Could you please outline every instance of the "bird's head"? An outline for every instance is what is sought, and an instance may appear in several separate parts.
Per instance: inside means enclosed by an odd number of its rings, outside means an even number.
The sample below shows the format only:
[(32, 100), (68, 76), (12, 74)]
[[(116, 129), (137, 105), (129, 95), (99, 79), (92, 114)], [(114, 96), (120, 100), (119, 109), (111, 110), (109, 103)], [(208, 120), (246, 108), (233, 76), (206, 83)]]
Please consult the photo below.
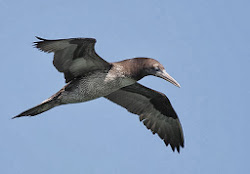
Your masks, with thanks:
[(180, 87), (180, 84), (172, 77), (168, 74), (162, 64), (160, 64), (157, 60), (149, 58), (135, 58), (130, 60), (135, 61), (134, 63), (136, 64), (133, 64), (138, 66), (133, 68), (135, 68), (140, 67), (138, 72), (137, 74), (139, 78), (140, 79), (144, 77), (144, 76), (151, 75), (159, 77), (169, 82), (178, 87)]

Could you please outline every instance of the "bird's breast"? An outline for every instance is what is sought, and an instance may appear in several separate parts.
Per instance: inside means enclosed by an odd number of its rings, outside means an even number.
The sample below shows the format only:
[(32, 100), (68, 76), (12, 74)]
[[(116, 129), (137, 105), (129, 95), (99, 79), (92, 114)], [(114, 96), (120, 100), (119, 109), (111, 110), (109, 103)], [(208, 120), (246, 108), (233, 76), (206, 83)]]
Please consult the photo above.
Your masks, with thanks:
[(113, 73), (109, 71), (110, 72), (95, 71), (97, 72), (90, 73), (87, 75), (81, 77), (71, 82), (66, 86), (64, 91), (63, 91), (61, 96), (60, 99), (62, 103), (73, 103), (82, 102), (90, 100), (108, 95), (113, 92), (116, 91), (121, 88), (132, 84), (136, 82), (136, 81), (132, 79), (127, 77), (120, 73)]

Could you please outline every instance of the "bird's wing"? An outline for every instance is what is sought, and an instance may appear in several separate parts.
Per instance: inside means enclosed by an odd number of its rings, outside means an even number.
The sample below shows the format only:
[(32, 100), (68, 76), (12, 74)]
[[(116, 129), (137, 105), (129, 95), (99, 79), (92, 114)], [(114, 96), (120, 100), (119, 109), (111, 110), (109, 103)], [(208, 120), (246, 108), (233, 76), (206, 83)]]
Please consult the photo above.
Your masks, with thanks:
[(54, 58), (53, 63), (56, 68), (59, 72), (63, 72), (67, 83), (76, 77), (84, 74), (91, 71), (98, 70), (106, 69), (110, 68), (111, 64), (107, 62), (97, 55), (95, 51), (94, 47), (96, 40), (92, 38), (75, 38), (67, 39), (53, 40), (49, 40), (37, 37), (40, 41), (34, 42), (34, 46), (39, 49), (45, 52), (54, 52)]
[(143, 121), (144, 125), (153, 132), (153, 134), (157, 133), (161, 139), (165, 142), (166, 145), (170, 144), (173, 152), (176, 148), (179, 153), (180, 147), (184, 147), (184, 138), (182, 128), (179, 120), (177, 115), (172, 106), (169, 100), (165, 95), (161, 93), (148, 88), (138, 83), (134, 84), (123, 88), (104, 97), (111, 101), (125, 108), (130, 112), (139, 115), (140, 121)]

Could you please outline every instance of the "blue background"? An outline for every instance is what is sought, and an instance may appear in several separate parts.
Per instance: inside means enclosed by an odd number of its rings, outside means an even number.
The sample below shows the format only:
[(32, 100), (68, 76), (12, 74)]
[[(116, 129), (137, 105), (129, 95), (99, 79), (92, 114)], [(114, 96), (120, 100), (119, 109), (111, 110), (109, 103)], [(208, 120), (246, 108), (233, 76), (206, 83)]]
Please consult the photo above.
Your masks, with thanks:
[[(197, 0), (178, 0), (174, 1), (166, 0), (135, 0), (119, 1), (113, 0), (97, 1), (93, 0), (65, 1), (54, 0), (46, 1), (22, 0), (0, 0), (0, 47), (1, 59), (0, 68), (1, 79), (0, 156), (0, 173), (5, 174), (61, 174), (72, 173), (77, 174), (88, 173), (127, 174), (142, 173), (146, 174), (157, 173), (187, 173), (198, 174), (225, 173), (229, 174), (242, 173), (249, 173), (250, 150), (249, 129), (249, 111), (250, 83), (249, 79), (250, 51), (250, 38), (249, 11), (250, 1), (244, 0), (219, 0), (215, 1)], [(136, 115), (131, 114), (124, 109), (102, 98), (89, 102), (58, 107), (32, 118), (22, 118), (13, 120), (10, 118), (39, 103), (59, 90), (64, 84), (63, 74), (58, 73), (52, 63), (52, 54), (45, 54), (31, 47), (36, 35), (44, 38), (53, 39), (75, 37), (93, 37), (97, 39), (96, 52), (106, 60), (111, 62), (139, 56), (151, 57), (156, 59), (164, 65), (167, 71), (171, 75), (181, 84), (182, 88), (178, 88), (162, 79), (154, 77), (146, 77), (139, 82), (144, 85), (164, 93), (168, 96), (179, 116), (183, 127), (185, 138), (185, 147), (180, 154), (172, 152), (160, 139), (145, 128)]]

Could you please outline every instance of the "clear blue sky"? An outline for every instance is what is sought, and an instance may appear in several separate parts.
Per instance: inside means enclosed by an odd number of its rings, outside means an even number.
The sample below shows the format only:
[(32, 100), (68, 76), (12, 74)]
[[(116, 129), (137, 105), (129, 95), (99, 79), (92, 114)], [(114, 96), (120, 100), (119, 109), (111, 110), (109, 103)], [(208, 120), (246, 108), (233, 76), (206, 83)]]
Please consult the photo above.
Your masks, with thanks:
[[(198, 174), (225, 173), (229, 174), (242, 173), (249, 173), (250, 149), (249, 131), (250, 65), (250, 26), (249, 22), (250, 12), (250, 1), (217, 0), (212, 1), (202, 0), (182, 0), (178, 1), (162, 0), (134, 0), (120, 1), (112, 0), (98, 1), (92, 0), (80, 1), (58, 0), (42, 1), (26, 0), (20, 1), (0, 0), (0, 44), (1, 62), (0, 67), (1, 81), (0, 154), (0, 174), (66, 174), (70, 173), (79, 174), (87, 173), (124, 174), (150, 174), (183, 173)], [(97, 39), (96, 50), (99, 55), (110, 62), (138, 56), (152, 57), (158, 60), (165, 66), (167, 70), (181, 85), (180, 89), (161, 79), (154, 77), (147, 77), (140, 81), (144, 85), (165, 93), (171, 101), (180, 118), (185, 133), (185, 147), (180, 154), (172, 152), (160, 139), (145, 128), (136, 115), (131, 114), (124, 109), (104, 99), (98, 99), (90, 102), (63, 106), (55, 108), (36, 117), (11, 120), (11, 117), (39, 103), (59, 90), (64, 84), (63, 76), (52, 65), (52, 54), (45, 54), (31, 47), (36, 35), (51, 39), (74, 37), (93, 37)]]

